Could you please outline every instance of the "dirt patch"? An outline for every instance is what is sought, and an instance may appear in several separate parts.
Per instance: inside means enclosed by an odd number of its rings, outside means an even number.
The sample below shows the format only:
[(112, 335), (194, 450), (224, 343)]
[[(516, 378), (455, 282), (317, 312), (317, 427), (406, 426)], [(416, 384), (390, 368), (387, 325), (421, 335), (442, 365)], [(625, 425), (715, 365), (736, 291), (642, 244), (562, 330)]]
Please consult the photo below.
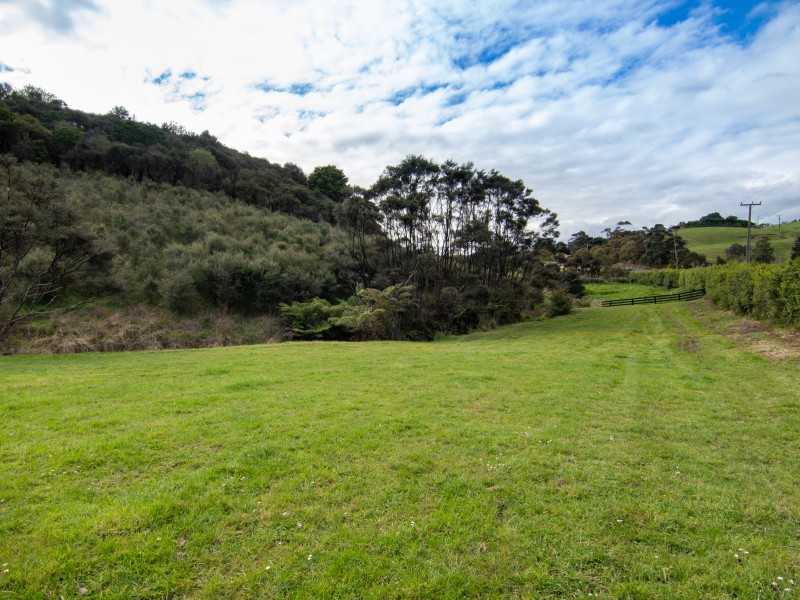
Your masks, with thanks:
[(800, 330), (775, 327), (769, 324), (752, 319), (740, 317), (729, 311), (724, 311), (713, 306), (709, 301), (692, 303), (693, 311), (699, 321), (709, 328), (735, 342), (738, 346), (766, 357), (771, 360), (800, 359)]
[(679, 341), (677, 345), (677, 349), (692, 353), (696, 353), (700, 351), (700, 345), (699, 341), (693, 338), (687, 338), (687, 339)]
[(757, 326), (734, 327), (731, 332), (738, 335), (746, 335), (756, 333), (762, 333), (768, 330), (767, 328), (761, 325)]

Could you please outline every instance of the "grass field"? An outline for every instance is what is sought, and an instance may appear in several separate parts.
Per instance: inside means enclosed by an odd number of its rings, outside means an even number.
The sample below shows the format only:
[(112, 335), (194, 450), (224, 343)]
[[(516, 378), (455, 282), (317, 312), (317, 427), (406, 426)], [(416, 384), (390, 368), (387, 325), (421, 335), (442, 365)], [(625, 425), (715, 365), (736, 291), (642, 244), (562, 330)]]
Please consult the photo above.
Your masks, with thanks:
[[(800, 593), (800, 376), (798, 353), (772, 353), (772, 359), (739, 344), (751, 334), (739, 321), (701, 301), (665, 305), (582, 310), (571, 315), (433, 343), (299, 343), (206, 350), (0, 358), (0, 595), (10, 598), (495, 598), (791, 598)], [(752, 330), (769, 344), (769, 332)]]
[[(695, 228), (681, 228), (677, 234), (686, 240), (688, 248), (692, 251), (705, 255), (708, 261), (714, 262), (718, 256), (725, 258), (725, 249), (735, 243), (746, 246), (747, 228), (713, 227), (699, 227)], [(767, 236), (779, 260), (788, 260), (794, 240), (800, 233), (800, 222), (783, 223), (779, 231), (778, 226), (772, 226), (761, 228), (753, 228), (751, 232), (752, 238), (751, 243), (753, 250), (759, 236)]]

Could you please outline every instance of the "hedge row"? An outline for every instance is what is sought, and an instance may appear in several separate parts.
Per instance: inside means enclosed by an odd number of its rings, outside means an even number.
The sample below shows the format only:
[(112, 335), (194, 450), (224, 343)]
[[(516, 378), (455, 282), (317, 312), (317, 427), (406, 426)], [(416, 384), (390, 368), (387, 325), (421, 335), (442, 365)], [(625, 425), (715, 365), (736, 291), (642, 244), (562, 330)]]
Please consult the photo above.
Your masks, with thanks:
[(800, 327), (800, 259), (780, 264), (753, 264), (737, 263), (683, 270), (666, 270), (632, 273), (630, 278), (631, 282), (660, 286), (669, 289), (675, 288), (690, 289), (705, 288), (708, 298), (718, 306), (743, 315), (796, 327)]
[[(687, 270), (663, 269), (655, 270), (635, 272), (630, 272), (629, 281), (632, 283), (636, 283), (671, 289), (679, 287), (679, 282), (680, 274)], [(693, 271), (702, 270), (700, 269), (690, 269)]]

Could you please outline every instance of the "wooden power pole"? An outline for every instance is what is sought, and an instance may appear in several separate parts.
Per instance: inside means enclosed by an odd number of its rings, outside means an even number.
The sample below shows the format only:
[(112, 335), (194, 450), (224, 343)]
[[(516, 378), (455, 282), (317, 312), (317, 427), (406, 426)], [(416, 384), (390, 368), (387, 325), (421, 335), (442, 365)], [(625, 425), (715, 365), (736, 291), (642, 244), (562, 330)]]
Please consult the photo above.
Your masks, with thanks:
[(749, 209), (748, 214), (747, 242), (746, 249), (746, 262), (747, 264), (751, 263), (751, 236), (752, 206), (760, 206), (761, 202), (757, 203), (740, 203), (740, 206), (748, 206)]

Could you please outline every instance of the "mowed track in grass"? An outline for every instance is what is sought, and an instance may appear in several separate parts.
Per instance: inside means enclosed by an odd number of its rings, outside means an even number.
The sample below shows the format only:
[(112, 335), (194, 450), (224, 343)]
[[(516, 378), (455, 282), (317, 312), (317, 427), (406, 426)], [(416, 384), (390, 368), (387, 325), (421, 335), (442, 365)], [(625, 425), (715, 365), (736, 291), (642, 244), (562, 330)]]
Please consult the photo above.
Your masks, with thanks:
[[(694, 228), (682, 228), (678, 231), (678, 235), (685, 239), (690, 250), (706, 256), (707, 260), (713, 262), (718, 257), (727, 258), (724, 251), (734, 243), (746, 246), (747, 234), (747, 228), (717, 227), (696, 227)], [(759, 237), (766, 236), (774, 250), (778, 261), (785, 261), (789, 259), (795, 238), (800, 236), (800, 222), (783, 223), (780, 227), (774, 226), (751, 229), (751, 249), (754, 249)]]
[(660, 598), (793, 597), (800, 582), (800, 370), (796, 358), (774, 361), (744, 350), (703, 323), (721, 317), (703, 300), (694, 303), (581, 310), (576, 314), (433, 343), (302, 343), (192, 351), (1, 358), (0, 590), (5, 597), (212, 598), (449, 598), (474, 597)]

